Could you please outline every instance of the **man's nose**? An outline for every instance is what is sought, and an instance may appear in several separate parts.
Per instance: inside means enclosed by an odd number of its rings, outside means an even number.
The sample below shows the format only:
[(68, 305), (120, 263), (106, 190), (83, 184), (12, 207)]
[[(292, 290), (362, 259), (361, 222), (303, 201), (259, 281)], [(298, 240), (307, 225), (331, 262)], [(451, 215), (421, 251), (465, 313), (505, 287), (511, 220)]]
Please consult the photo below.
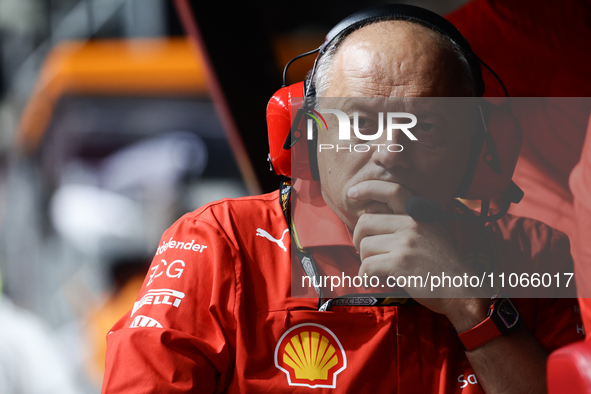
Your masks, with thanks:
[[(410, 167), (410, 153), (404, 143), (405, 135), (399, 130), (394, 130), (391, 141), (384, 138), (374, 141), (372, 157), (372, 161), (378, 165), (390, 170), (395, 167), (406, 168)], [(408, 142), (408, 138), (406, 138), (406, 142)]]

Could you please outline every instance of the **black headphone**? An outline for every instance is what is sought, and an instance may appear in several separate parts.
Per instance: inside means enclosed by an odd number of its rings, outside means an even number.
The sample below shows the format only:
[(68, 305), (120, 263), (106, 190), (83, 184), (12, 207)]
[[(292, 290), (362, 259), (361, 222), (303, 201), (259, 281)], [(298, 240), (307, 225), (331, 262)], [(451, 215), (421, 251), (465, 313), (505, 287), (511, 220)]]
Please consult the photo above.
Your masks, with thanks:
[[(467, 61), (474, 81), (476, 95), (482, 97), (485, 87), (482, 75), (481, 65), (491, 72), (501, 85), (507, 97), (508, 93), (500, 77), (473, 52), (469, 44), (456, 27), (440, 15), (419, 7), (402, 4), (388, 4), (368, 8), (348, 16), (331, 29), (320, 47), (291, 59), (285, 67), (283, 75), (283, 86), (271, 99), (267, 107), (267, 116), (270, 150), (269, 160), (276, 173), (290, 177), (292, 167), (297, 168), (297, 175), (304, 179), (314, 179), (315, 168), (310, 169), (311, 163), (315, 163), (305, 139), (300, 141), (304, 134), (305, 103), (307, 99), (315, 96), (313, 81), (319, 60), (335, 40), (373, 22), (391, 20), (401, 20), (410, 21), (426, 27), (442, 35), (455, 44)], [(497, 197), (503, 197), (502, 211), (495, 215), (484, 217), (480, 220), (489, 221), (496, 220), (506, 213), (511, 203), (518, 203), (524, 194), (511, 180), (521, 145), (521, 130), (518, 122), (509, 110), (508, 98), (504, 106), (496, 106), (483, 99), (480, 108), (482, 118), (482, 128), (473, 134), (468, 164), (456, 194), (457, 197), (487, 201)], [(288, 68), (295, 60), (318, 52), (313, 68), (306, 80), (286, 87), (286, 76)], [(407, 205), (407, 212), (416, 219), (424, 221), (435, 221), (445, 216), (445, 212), (432, 206), (427, 208), (426, 203), (435, 204), (419, 197), (413, 197)], [(437, 212), (428, 215), (412, 214), (419, 211), (426, 212)]]

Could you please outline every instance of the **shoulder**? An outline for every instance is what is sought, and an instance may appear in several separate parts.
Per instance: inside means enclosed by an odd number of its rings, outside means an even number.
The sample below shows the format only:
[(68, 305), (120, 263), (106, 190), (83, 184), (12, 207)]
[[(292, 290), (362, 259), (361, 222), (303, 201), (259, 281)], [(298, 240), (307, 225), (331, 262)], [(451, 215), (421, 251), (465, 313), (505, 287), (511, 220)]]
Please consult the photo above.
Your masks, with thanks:
[(522, 250), (527, 249), (533, 254), (543, 253), (542, 252), (560, 249), (567, 253), (570, 253), (569, 239), (566, 234), (549, 226), (542, 222), (534, 219), (507, 214), (502, 218), (490, 227), (496, 230), (505, 242), (511, 242), (519, 244)]
[(172, 236), (180, 234), (190, 234), (196, 232), (205, 232), (224, 240), (228, 244), (237, 248), (244, 242), (240, 241), (246, 237), (251, 238), (255, 235), (258, 227), (272, 230), (281, 227), (282, 229), (286, 227), (284, 216), (279, 201), (279, 192), (275, 191), (266, 194), (229, 199), (224, 199), (207, 204), (192, 212), (185, 214), (172, 225), (164, 234), (163, 239), (164, 244)]
[(214, 221), (223, 224), (260, 217), (261, 214), (277, 216), (275, 215), (283, 216), (279, 201), (279, 194), (277, 190), (266, 194), (236, 198), (228, 198), (209, 203), (192, 212), (186, 214), (176, 222), (183, 222), (200, 221), (209, 222)]
[[(540, 277), (553, 278), (558, 277), (564, 279), (568, 277), (572, 278), (573, 266), (568, 237), (563, 233), (539, 221), (528, 218), (507, 215), (498, 221), (490, 225), (492, 232), (492, 239), (495, 245), (495, 254), (498, 260), (500, 272), (504, 272), (507, 276), (514, 273), (520, 275), (524, 273), (530, 275), (535, 273)], [(561, 286), (537, 287), (527, 286), (523, 288), (517, 287), (522, 297), (539, 295), (538, 290), (555, 296), (566, 297), (575, 296), (574, 280), (568, 287)]]

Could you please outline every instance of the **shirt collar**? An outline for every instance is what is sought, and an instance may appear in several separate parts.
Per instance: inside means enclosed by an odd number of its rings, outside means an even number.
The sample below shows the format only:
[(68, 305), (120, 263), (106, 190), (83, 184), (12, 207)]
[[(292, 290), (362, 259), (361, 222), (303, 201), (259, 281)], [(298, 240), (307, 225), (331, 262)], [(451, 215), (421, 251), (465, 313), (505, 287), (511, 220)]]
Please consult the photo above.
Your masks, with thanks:
[(319, 182), (304, 180), (296, 180), (293, 187), (292, 206), (293, 221), (300, 246), (305, 249), (317, 247), (336, 246), (347, 246), (354, 247), (350, 230), (331, 209), (325, 202), (322, 196)]

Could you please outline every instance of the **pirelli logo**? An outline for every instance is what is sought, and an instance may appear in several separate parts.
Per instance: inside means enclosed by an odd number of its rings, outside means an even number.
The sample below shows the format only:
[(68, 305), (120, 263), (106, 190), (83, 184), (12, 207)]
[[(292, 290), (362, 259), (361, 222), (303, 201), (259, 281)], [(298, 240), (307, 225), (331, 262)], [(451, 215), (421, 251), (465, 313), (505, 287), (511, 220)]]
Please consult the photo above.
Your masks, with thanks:
[(181, 292), (175, 290), (169, 289), (152, 289), (147, 292), (139, 301), (135, 302), (132, 310), (131, 317), (144, 305), (167, 305), (172, 306), (178, 308), (182, 300), (185, 296), (185, 294)]

